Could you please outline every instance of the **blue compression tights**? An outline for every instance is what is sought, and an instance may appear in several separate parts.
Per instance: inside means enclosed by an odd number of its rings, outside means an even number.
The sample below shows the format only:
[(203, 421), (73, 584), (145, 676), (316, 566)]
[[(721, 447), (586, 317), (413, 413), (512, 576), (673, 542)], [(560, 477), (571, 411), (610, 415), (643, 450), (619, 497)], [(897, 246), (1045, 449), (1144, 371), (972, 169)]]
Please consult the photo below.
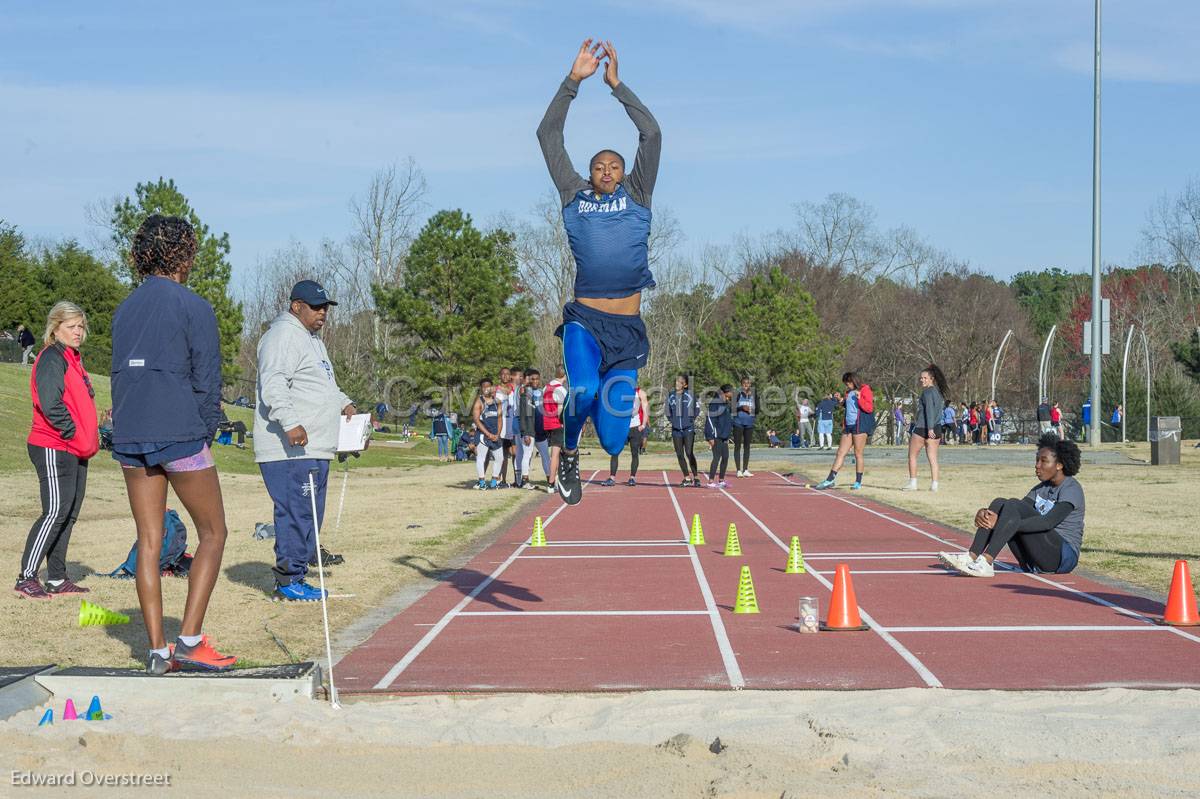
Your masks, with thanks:
[(565, 324), (562, 335), (564, 363), (569, 389), (569, 394), (564, 412), (564, 443), (567, 450), (576, 450), (582, 429), (588, 417), (592, 418), (601, 444), (608, 455), (617, 455), (622, 451), (628, 437), (638, 374), (636, 369), (611, 369), (604, 373), (600, 372), (601, 350), (593, 335), (576, 321)]

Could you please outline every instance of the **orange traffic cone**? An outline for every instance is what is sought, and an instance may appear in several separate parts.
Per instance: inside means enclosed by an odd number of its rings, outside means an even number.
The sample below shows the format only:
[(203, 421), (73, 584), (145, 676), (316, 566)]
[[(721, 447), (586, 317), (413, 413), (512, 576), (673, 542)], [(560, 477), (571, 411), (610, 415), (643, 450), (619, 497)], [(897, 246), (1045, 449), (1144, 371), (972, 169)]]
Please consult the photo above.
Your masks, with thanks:
[(864, 631), (870, 628), (863, 624), (860, 616), (848, 566), (844, 564), (838, 564), (836, 568), (831, 603), (826, 623), (819, 626), (822, 631)]
[(1162, 625), (1179, 626), (1200, 626), (1200, 616), (1197, 611), (1197, 603), (1190, 576), (1188, 562), (1184, 560), (1176, 560), (1173, 576), (1163, 618), (1155, 622)]

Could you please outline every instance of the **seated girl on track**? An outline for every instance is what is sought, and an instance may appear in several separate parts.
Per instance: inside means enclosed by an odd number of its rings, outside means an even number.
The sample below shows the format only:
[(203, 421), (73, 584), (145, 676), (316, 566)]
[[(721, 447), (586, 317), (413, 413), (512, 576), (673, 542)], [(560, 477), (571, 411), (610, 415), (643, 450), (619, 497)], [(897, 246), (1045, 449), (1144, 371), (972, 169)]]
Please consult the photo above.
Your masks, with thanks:
[(1085, 505), (1083, 488), (1075, 478), (1080, 468), (1080, 450), (1074, 442), (1060, 439), (1052, 433), (1045, 433), (1039, 440), (1034, 470), (1040, 482), (1031, 489), (1023, 499), (994, 499), (988, 508), (981, 508), (975, 516), (976, 536), (968, 552), (941, 552), (938, 557), (942, 562), (962, 574), (977, 577), (990, 577), (994, 575), (993, 561), (1007, 544), (1023, 571), (1066, 573), (1076, 568), (1083, 537)]

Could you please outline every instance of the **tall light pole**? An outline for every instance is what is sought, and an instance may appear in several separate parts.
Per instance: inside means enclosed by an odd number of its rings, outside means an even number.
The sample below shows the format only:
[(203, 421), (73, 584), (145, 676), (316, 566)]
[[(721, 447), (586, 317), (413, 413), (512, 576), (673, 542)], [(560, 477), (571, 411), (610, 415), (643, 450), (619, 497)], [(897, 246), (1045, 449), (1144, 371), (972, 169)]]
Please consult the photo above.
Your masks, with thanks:
[(1103, 330), (1100, 263), (1101, 259), (1101, 198), (1100, 191), (1101, 157), (1101, 0), (1095, 0), (1094, 23), (1094, 104), (1093, 127), (1093, 193), (1092, 258), (1091, 397), (1092, 409), (1088, 443), (1092, 447), (1097, 447), (1100, 441), (1102, 352)]

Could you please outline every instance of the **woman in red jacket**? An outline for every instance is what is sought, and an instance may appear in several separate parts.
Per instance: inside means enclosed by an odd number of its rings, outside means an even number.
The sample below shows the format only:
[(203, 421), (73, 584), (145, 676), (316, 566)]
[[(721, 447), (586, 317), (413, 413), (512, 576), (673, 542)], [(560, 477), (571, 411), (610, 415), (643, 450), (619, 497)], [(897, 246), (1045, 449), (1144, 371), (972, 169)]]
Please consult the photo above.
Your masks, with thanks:
[[(78, 351), (86, 337), (87, 323), (85, 312), (73, 303), (62, 301), (54, 305), (49, 314), (44, 339), (45, 348), (36, 357), (30, 380), (33, 409), (32, 428), (27, 440), (27, 450), (39, 477), (42, 513), (30, 531), (22, 559), (20, 575), (14, 590), (23, 598), (48, 599), (54, 594), (72, 594), (89, 592), (67, 578), (66, 555), (71, 533), (84, 499), (89, 459), (99, 450), (99, 435), (93, 388)], [(43, 559), (47, 560), (48, 579), (45, 588), (36, 578)]]

